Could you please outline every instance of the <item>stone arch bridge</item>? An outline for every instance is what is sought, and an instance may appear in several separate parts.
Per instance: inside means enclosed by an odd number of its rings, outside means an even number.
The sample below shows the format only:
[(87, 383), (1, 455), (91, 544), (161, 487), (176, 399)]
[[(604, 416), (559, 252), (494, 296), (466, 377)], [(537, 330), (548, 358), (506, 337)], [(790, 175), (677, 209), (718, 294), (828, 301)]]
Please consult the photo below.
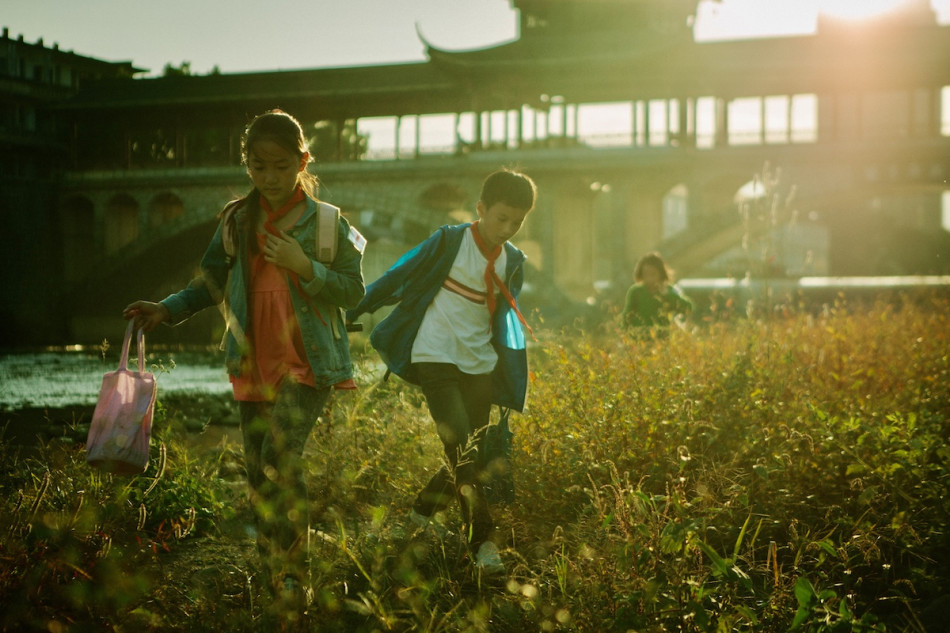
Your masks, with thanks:
[[(818, 144), (710, 148), (601, 148), (579, 147), (495, 151), (401, 160), (328, 163), (314, 168), (321, 178), (321, 198), (340, 206), (369, 240), (363, 271), (369, 283), (404, 251), (440, 225), (473, 218), (481, 181), (491, 171), (505, 165), (525, 170), (539, 183), (539, 204), (514, 242), (529, 255), (531, 290), (539, 306), (562, 309), (566, 302), (584, 302), (612, 284), (614, 297), (629, 285), (636, 260), (645, 252), (659, 249), (682, 277), (723, 274), (714, 263), (761, 233), (792, 224), (825, 236), (825, 251), (816, 255), (822, 270), (799, 270), (800, 274), (866, 274), (873, 271), (850, 270), (851, 260), (866, 262), (876, 246), (870, 241), (861, 249), (868, 208), (887, 206), (889, 200), (900, 200), (898, 214), (927, 217), (925, 224), (933, 225), (950, 172), (950, 138), (938, 137), (895, 146), (890, 154), (865, 154), (860, 146), (834, 149)], [(75, 315), (70, 326), (75, 341), (101, 341), (104, 322), (116, 319), (123, 306), (137, 298), (159, 299), (188, 282), (215, 227), (215, 216), (227, 200), (243, 195), (249, 184), (241, 167), (156, 169), (69, 173), (61, 191), (58, 217), (66, 301)], [(736, 194), (756, 178), (762, 183), (749, 198), (753, 213), (744, 213)], [(176, 337), (202, 336), (217, 321), (210, 317), (176, 333)]]

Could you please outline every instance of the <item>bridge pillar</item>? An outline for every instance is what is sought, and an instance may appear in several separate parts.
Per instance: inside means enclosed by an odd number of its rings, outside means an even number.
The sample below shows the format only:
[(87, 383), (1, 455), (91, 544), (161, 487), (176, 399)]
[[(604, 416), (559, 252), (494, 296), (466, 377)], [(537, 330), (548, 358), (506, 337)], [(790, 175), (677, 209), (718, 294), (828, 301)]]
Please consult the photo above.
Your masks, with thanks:
[(666, 192), (656, 189), (641, 181), (623, 186), (618, 193), (619, 197), (617, 204), (623, 214), (623, 223), (617, 229), (623, 233), (623, 266), (627, 284), (631, 283), (637, 261), (645, 254), (658, 248), (663, 236), (663, 198)]
[(543, 195), (539, 201), (538, 216), (531, 220), (544, 223), (545, 228), (542, 234), (543, 268), (566, 294), (575, 300), (583, 300), (590, 296), (593, 281), (594, 197), (588, 184), (582, 179), (564, 179), (538, 182)]

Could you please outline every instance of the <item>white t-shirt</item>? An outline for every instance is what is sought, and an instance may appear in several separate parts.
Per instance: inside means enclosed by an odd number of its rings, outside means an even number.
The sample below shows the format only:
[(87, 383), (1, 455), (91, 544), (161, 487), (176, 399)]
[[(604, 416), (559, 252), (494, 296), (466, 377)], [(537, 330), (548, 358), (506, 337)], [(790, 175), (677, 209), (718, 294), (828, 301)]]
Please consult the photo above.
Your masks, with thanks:
[[(433, 362), (455, 364), (463, 373), (474, 374), (490, 373), (495, 367), (497, 356), (490, 342), (490, 321), (486, 300), (485, 270), (488, 263), (475, 242), (470, 229), (466, 231), (449, 275), (427, 309), (415, 339), (411, 355), (411, 362)], [(503, 277), (506, 264), (506, 254), (504, 249), (495, 261), (495, 270), (499, 277)]]

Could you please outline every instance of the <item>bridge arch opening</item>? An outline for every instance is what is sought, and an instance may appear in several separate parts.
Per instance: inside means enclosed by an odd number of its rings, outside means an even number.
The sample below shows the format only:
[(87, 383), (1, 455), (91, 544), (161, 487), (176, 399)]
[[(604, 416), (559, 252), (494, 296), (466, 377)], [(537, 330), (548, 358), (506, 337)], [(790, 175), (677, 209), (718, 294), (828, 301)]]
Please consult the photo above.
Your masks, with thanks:
[(828, 274), (829, 250), (831, 231), (815, 208), (803, 208), (795, 196), (795, 186), (783, 182), (781, 170), (771, 170), (767, 164), (759, 175), (738, 187), (733, 197), (739, 220), (735, 233), (734, 243), (707, 264), (706, 272), (717, 276), (775, 278)]
[(176, 220), (184, 215), (184, 206), (182, 200), (175, 194), (168, 192), (158, 193), (151, 201), (148, 210), (148, 226), (151, 228), (156, 228), (162, 225)]
[(680, 183), (670, 188), (662, 199), (662, 239), (666, 240), (684, 232), (689, 228), (689, 190), (686, 184)]
[(757, 178), (744, 183), (737, 191), (734, 196), (734, 202), (739, 205), (756, 201), (766, 197), (766, 192), (765, 187), (761, 180)]
[(866, 247), (860, 251), (857, 244), (848, 244), (854, 257), (863, 256), (873, 273), (883, 275), (946, 274), (950, 267), (943, 254), (950, 253), (950, 235), (945, 228), (947, 192), (938, 190), (910, 192), (897, 188), (882, 187), (865, 200), (863, 207), (857, 210), (862, 216), (859, 231), (867, 231), (867, 237), (859, 242)]
[(58, 226), (60, 230), (62, 267), (64, 279), (70, 282), (82, 279), (90, 272), (95, 258), (95, 212), (93, 202), (84, 196), (74, 196), (65, 200), (59, 210)]
[(106, 205), (104, 219), (104, 245), (106, 253), (112, 253), (137, 239), (139, 232), (139, 204), (133, 197), (127, 194), (118, 194), (109, 199)]

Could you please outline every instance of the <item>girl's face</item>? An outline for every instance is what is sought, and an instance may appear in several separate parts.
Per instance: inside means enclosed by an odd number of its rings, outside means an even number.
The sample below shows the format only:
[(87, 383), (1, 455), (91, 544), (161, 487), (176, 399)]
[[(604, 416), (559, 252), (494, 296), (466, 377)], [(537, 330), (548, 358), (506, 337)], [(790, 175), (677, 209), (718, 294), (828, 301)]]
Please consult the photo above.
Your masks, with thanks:
[(645, 265), (641, 272), (641, 281), (651, 292), (655, 292), (663, 287), (664, 281), (662, 272), (655, 265)]
[(478, 201), (476, 208), (480, 220), (478, 224), (479, 233), (488, 247), (492, 249), (503, 244), (514, 236), (520, 229), (529, 210), (515, 208), (504, 203), (498, 202), (487, 208), (482, 201)]
[(248, 147), (247, 172), (253, 184), (269, 203), (272, 209), (276, 209), (285, 203), (293, 193), (298, 183), (298, 174), (305, 169), (309, 156), (306, 152), (302, 157), (292, 153), (271, 140), (261, 140)]

